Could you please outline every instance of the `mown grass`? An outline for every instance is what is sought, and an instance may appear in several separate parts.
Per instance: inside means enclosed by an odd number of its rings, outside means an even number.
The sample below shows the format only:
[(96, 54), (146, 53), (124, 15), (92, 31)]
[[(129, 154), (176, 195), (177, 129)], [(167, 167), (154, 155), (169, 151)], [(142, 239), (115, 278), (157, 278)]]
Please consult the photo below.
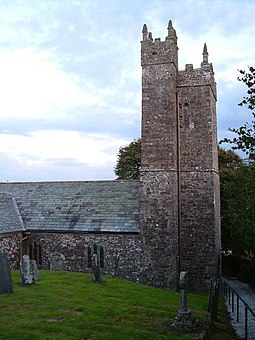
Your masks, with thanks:
[[(13, 282), (14, 294), (6, 295), (0, 295), (0, 339), (111, 339), (193, 339), (196, 334), (181, 334), (170, 329), (170, 325), (178, 311), (180, 303), (180, 297), (178, 293), (133, 283), (128, 281), (104, 276), (103, 282), (99, 284), (92, 283), (92, 275), (59, 271), (41, 271), (41, 280), (34, 285), (26, 287), (20, 285), (19, 272), (13, 271)], [(188, 297), (188, 304), (194, 314), (199, 321), (199, 326), (196, 332), (197, 334), (209, 327), (210, 318), (207, 309), (208, 295), (203, 293), (190, 293)], [(216, 323), (216, 332), (210, 335), (212, 339), (231, 339), (231, 329), (227, 322), (226, 313), (221, 305), (220, 312), (220, 318), (225, 318), (223, 323)]]

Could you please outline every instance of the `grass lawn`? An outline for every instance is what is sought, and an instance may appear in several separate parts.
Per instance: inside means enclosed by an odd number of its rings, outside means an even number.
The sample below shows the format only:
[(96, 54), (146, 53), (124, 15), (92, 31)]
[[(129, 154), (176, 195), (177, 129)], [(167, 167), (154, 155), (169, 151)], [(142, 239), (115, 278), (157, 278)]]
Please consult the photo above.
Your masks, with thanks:
[[(92, 282), (92, 275), (81, 273), (76, 273), (60, 271), (41, 271), (41, 280), (34, 285), (26, 287), (20, 285), (19, 271), (12, 272), (14, 294), (6, 295), (0, 295), (0, 339), (101, 339), (156, 339), (194, 339), (194, 334), (182, 334), (171, 330), (170, 326), (179, 309), (180, 301), (179, 293), (164, 290), (134, 283), (116, 278), (104, 277), (102, 283), (96, 284)], [(199, 328), (197, 334), (208, 327), (210, 317), (207, 311), (208, 294), (200, 293), (190, 293), (188, 297), (188, 305), (199, 322)], [(221, 302), (219, 318), (223, 321), (216, 324), (216, 330), (214, 334), (210, 334), (210, 339), (233, 339), (233, 333), (227, 322), (227, 316)]]

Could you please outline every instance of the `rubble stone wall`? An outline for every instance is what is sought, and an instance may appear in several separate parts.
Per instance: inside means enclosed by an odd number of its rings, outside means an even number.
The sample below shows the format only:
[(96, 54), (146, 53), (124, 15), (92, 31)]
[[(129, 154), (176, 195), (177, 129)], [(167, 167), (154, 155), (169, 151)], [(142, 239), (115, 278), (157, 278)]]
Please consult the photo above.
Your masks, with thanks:
[(0, 248), (3, 249), (7, 256), (10, 262), (10, 265), (12, 269), (18, 269), (19, 267), (20, 253), (20, 245), (22, 237), (22, 233), (20, 232), (21, 233), (1, 234), (0, 237)]

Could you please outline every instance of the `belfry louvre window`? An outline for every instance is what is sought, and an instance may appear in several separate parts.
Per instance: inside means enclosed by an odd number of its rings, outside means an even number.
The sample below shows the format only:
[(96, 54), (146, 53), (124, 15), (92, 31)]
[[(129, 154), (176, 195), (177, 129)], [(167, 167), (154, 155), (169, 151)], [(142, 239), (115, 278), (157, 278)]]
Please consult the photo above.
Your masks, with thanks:
[(29, 244), (29, 258), (35, 260), (37, 264), (38, 267), (41, 267), (42, 265), (42, 248), (40, 244), (35, 241), (34, 241), (30, 243)]

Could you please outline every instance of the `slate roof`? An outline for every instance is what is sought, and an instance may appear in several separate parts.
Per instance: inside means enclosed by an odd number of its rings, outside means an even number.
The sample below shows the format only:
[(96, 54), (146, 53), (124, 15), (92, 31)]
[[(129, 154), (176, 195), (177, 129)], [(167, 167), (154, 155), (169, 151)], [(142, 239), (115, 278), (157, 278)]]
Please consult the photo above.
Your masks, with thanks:
[[(20, 183), (0, 183), (0, 195), (7, 194), (15, 198), (26, 229), (31, 231), (84, 232), (113, 232), (122, 233), (139, 232), (139, 191), (140, 185), (138, 181), (77, 181), (73, 182), (42, 182)], [(14, 214), (14, 211), (9, 210), (9, 217)], [(0, 228), (4, 228), (1, 220)]]
[(0, 199), (0, 233), (6, 233), (18, 231), (23, 231), (24, 227), (23, 222), (18, 209), (16, 201), (11, 197), (5, 196), (1, 196)]

